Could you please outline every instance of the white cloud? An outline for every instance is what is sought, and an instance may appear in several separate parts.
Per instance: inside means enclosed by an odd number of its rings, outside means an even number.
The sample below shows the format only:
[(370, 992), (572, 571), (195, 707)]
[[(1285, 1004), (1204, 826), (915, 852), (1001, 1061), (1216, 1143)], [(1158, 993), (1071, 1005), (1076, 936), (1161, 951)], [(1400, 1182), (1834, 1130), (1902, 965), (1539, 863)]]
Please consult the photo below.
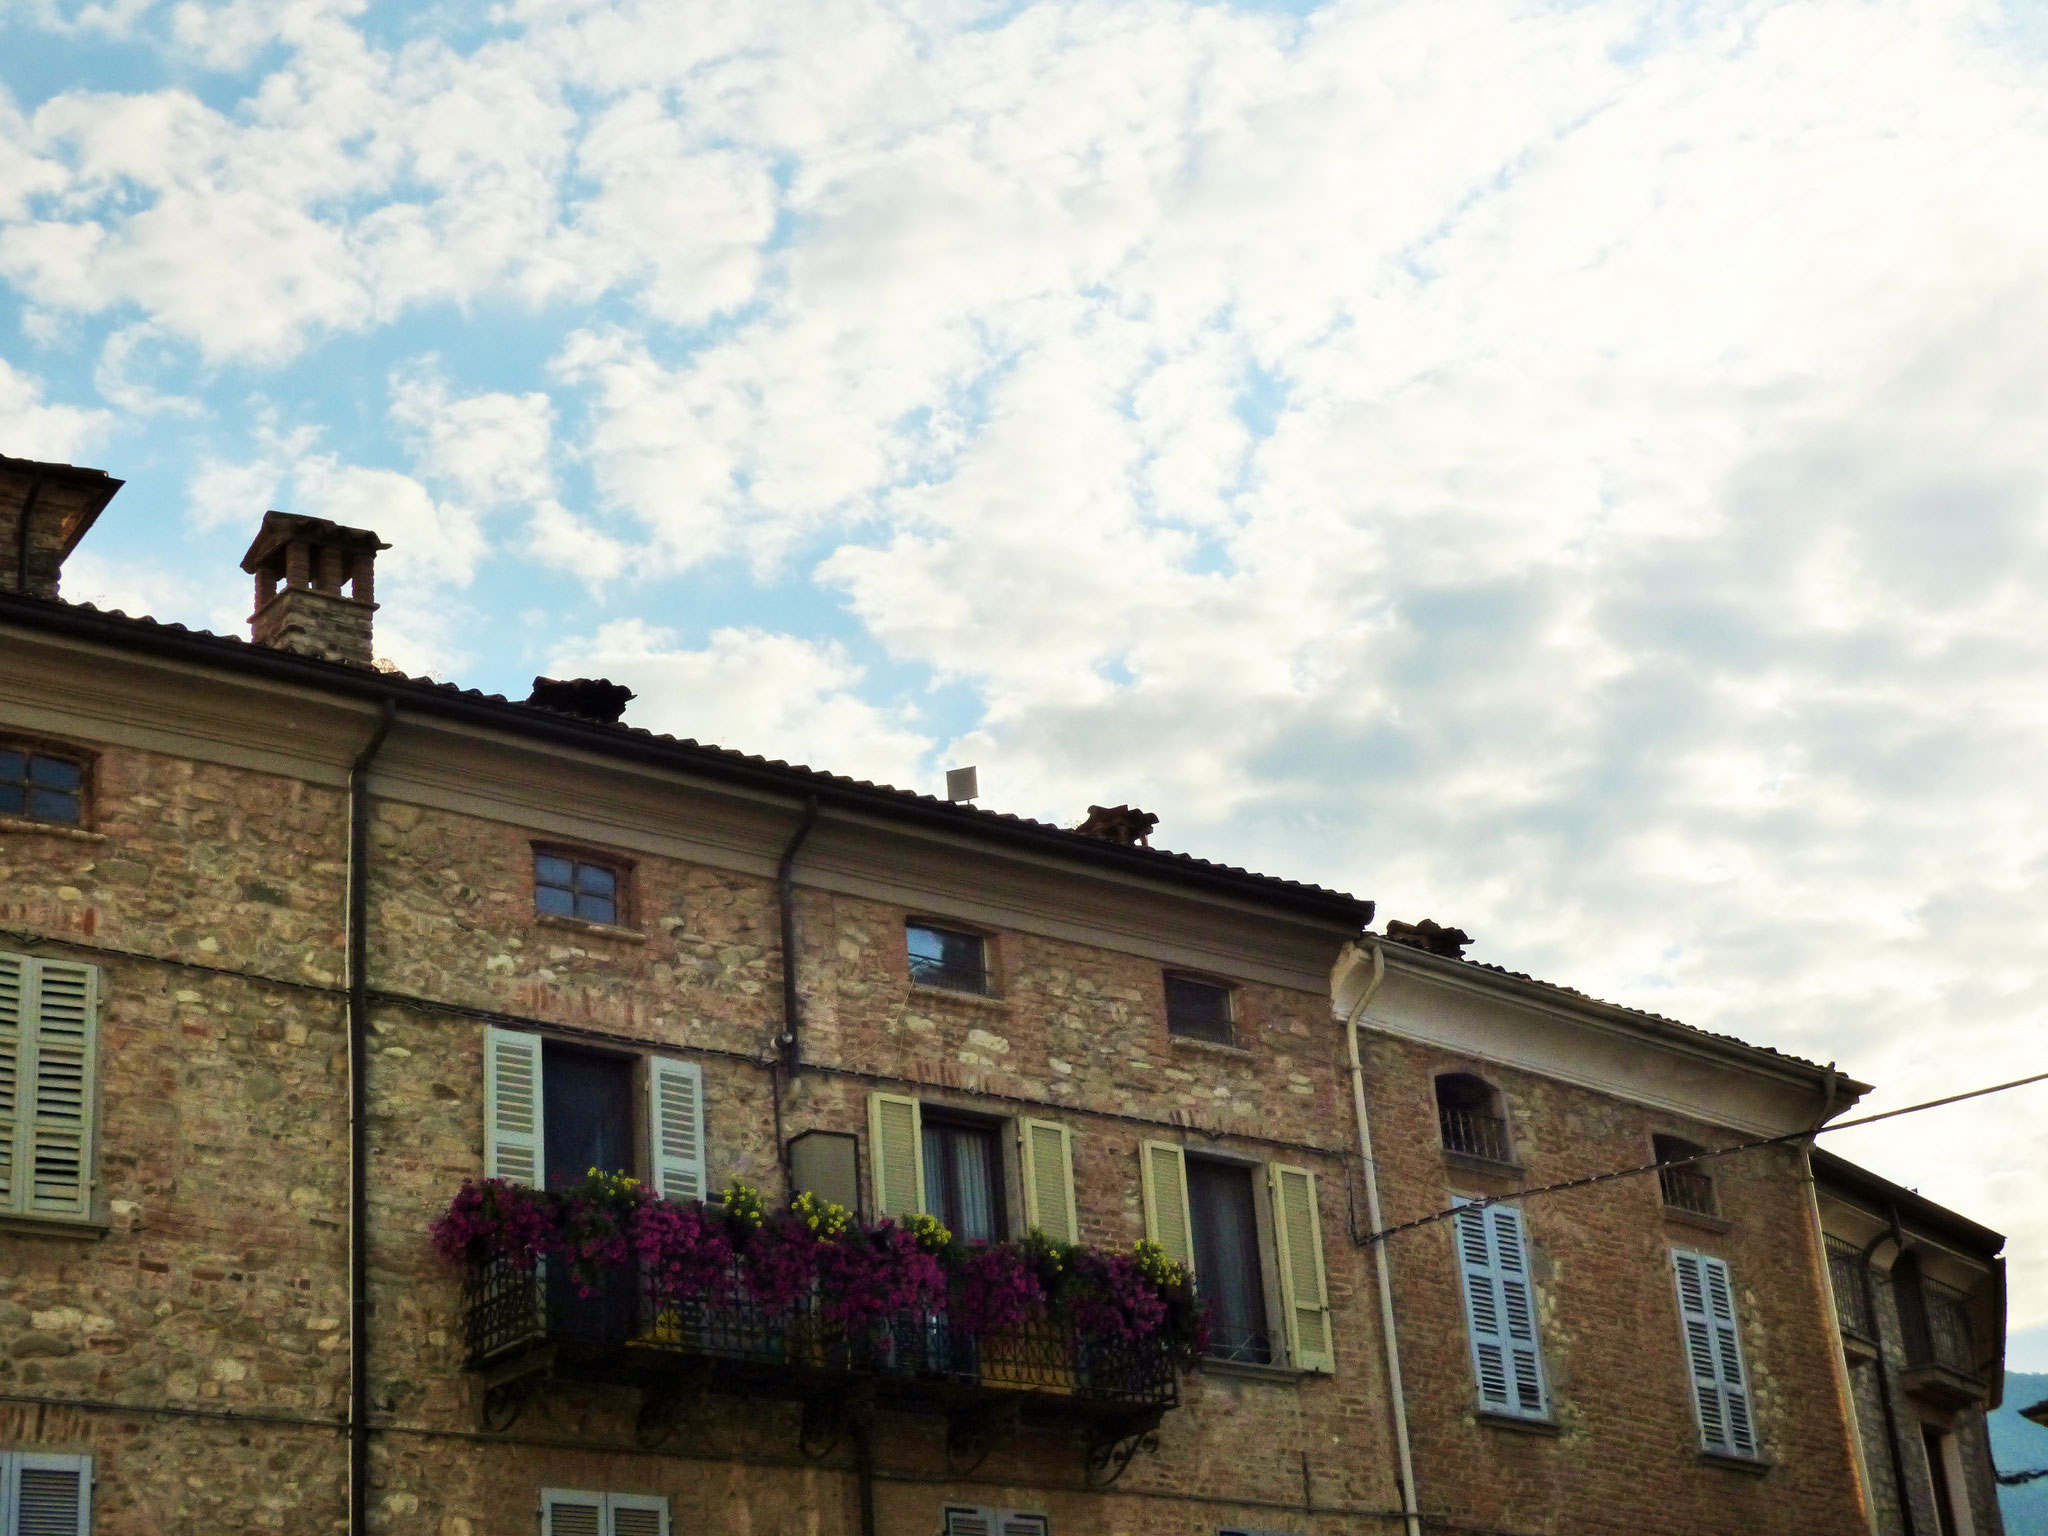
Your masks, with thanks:
[(111, 414), (100, 409), (45, 403), (42, 382), (0, 359), (0, 446), (0, 451), (15, 456), (57, 462), (74, 462), (105, 436), (111, 425)]

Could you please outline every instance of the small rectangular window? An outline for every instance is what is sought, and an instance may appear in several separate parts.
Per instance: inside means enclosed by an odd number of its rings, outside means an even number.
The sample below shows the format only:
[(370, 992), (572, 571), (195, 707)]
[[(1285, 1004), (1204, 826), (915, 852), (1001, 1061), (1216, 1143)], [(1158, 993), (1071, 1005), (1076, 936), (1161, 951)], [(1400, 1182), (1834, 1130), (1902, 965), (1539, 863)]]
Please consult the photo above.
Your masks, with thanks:
[(624, 923), (623, 872), (619, 866), (564, 852), (536, 849), (534, 863), (536, 912), (614, 926)]
[(93, 1477), (91, 1456), (26, 1451), (0, 1451), (0, 1536), (86, 1536), (90, 1529), (90, 1509)]
[(662, 1496), (546, 1489), (542, 1491), (542, 1536), (671, 1536), (669, 1501)]
[(913, 921), (906, 924), (906, 943), (910, 979), (917, 984), (984, 995), (990, 992), (985, 940), (978, 934)]
[(1234, 1043), (1232, 993), (1229, 987), (1192, 977), (1168, 973), (1164, 979), (1168, 1028), (1171, 1035), (1226, 1045)]
[(85, 817), (86, 765), (79, 760), (35, 750), (20, 744), (0, 745), (0, 814), (62, 826), (83, 827)]

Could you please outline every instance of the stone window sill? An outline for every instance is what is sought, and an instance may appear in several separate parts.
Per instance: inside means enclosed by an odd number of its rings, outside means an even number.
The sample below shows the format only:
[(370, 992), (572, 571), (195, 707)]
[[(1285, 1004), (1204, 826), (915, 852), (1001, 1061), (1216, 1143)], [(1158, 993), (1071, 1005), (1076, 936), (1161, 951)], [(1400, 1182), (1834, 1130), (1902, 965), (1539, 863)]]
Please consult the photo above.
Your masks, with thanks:
[(1475, 1422), (1484, 1427), (1516, 1433), (1554, 1438), (1561, 1434), (1561, 1425), (1550, 1419), (1534, 1419), (1482, 1410), (1475, 1411)]
[(1207, 1040), (1198, 1037), (1175, 1034), (1169, 1031), (1169, 1042), (1176, 1047), (1184, 1047), (1201, 1052), (1214, 1053), (1237, 1059), (1250, 1059), (1255, 1054), (1248, 1048), (1239, 1044)]
[(1198, 1367), (1203, 1373), (1257, 1380), (1286, 1385), (1297, 1385), (1305, 1378), (1315, 1374), (1287, 1365), (1225, 1360), (1204, 1357)]
[(107, 1236), (111, 1229), (107, 1222), (98, 1220), (74, 1220), (7, 1214), (0, 1214), (0, 1232), (12, 1236), (32, 1236), (66, 1238), (84, 1241), (97, 1241)]
[(1663, 1217), (1667, 1222), (1690, 1226), (1717, 1233), (1732, 1232), (1733, 1224), (1729, 1219), (1716, 1215), (1698, 1212), (1667, 1204), (1663, 1208)]
[(912, 998), (942, 999), (997, 1011), (1009, 1011), (1012, 1005), (1007, 998), (964, 990), (911, 982), (908, 990)]
[(1771, 1470), (1771, 1464), (1759, 1458), (1733, 1455), (1709, 1451), (1699, 1451), (1698, 1460), (1704, 1465), (1714, 1466), (1752, 1476), (1763, 1476)]
[(0, 815), (0, 833), (12, 833), (49, 836), (67, 840), (95, 844), (106, 843), (108, 836), (87, 829), (8, 815)]
[(628, 927), (594, 922), (559, 914), (542, 912), (535, 914), (536, 923), (540, 926), (588, 936), (638, 944), (647, 942), (646, 936), (642, 931)]
[(1448, 1166), (1466, 1171), (1518, 1179), (1525, 1173), (1525, 1167), (1519, 1163), (1503, 1161), (1444, 1148), (1441, 1155)]

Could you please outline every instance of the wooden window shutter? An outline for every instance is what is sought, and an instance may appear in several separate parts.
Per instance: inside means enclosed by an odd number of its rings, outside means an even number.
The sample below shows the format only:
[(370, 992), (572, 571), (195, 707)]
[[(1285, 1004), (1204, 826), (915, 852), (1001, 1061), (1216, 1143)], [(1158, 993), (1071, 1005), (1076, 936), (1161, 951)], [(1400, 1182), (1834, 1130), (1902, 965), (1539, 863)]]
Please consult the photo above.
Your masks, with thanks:
[(1485, 1206), (1461, 1201), (1455, 1226), (1479, 1403), (1487, 1411), (1534, 1419), (1548, 1418), (1549, 1408), (1537, 1330), (1535, 1297), (1528, 1264), (1526, 1231), (1519, 1210), (1505, 1205)]
[(706, 1196), (705, 1124), (701, 1068), (697, 1064), (660, 1057), (650, 1058), (648, 1076), (650, 1157), (655, 1195), (669, 1200), (700, 1200)]
[(0, 1456), (0, 1531), (9, 1536), (86, 1536), (90, 1529), (92, 1459), (87, 1456), (18, 1452)]
[(542, 1064), (542, 1040), (540, 1036), (487, 1026), (485, 1036), (485, 1175), (530, 1187), (541, 1187), (545, 1181)]
[(1731, 1272), (1725, 1261), (1703, 1254), (1674, 1249), (1672, 1259), (1680, 1307), (1683, 1341), (1694, 1385), (1694, 1399), (1704, 1449), (1722, 1454), (1750, 1458), (1757, 1456), (1757, 1444), (1740, 1343)]
[(542, 1536), (606, 1536), (606, 1496), (600, 1492), (543, 1489), (542, 1494)]
[(670, 1536), (669, 1499), (660, 1496), (613, 1493), (606, 1496), (608, 1527), (603, 1536)]
[(1026, 1118), (1019, 1122), (1027, 1228), (1034, 1228), (1063, 1243), (1077, 1243), (1080, 1238), (1075, 1197), (1071, 1130), (1064, 1123)]
[(0, 957), (0, 1210), (61, 1219), (88, 1219), (92, 1210), (95, 1077), (97, 1047), (97, 969), (73, 962), (9, 955)]
[(1291, 1362), (1300, 1370), (1334, 1373), (1335, 1361), (1315, 1173), (1303, 1168), (1274, 1164), (1267, 1166)]
[(997, 1512), (996, 1536), (1050, 1536), (1049, 1517), (1043, 1514), (1011, 1510)]
[(948, 1505), (944, 1510), (944, 1536), (996, 1536), (996, 1511), (981, 1507), (957, 1506)]
[(1194, 1259), (1184, 1149), (1176, 1143), (1148, 1141), (1141, 1144), (1142, 1185), (1145, 1207), (1147, 1237), (1161, 1246), (1167, 1257), (1194, 1270)]
[(914, 1098), (877, 1092), (869, 1095), (870, 1161), (876, 1215), (902, 1218), (924, 1212), (924, 1176), (920, 1103)]

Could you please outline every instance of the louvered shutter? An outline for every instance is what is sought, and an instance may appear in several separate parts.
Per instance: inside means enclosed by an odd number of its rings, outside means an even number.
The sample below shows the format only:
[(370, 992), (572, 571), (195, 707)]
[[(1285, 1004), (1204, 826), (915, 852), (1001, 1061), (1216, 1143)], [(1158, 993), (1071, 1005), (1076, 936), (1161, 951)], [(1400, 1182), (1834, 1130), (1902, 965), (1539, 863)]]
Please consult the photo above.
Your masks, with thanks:
[[(22, 1139), (25, 1128), (20, 1117), (20, 1095), (24, 1009), (28, 962), (23, 957), (0, 953), (0, 1211), (19, 1211), (22, 1192), (17, 1173), (23, 1159)], [(0, 1487), (0, 1497), (5, 1497), (4, 1487)]]
[(701, 1200), (706, 1193), (703, 1092), (701, 1070), (697, 1064), (658, 1057), (650, 1059), (648, 1079), (651, 1157), (655, 1194), (670, 1200)]
[(995, 1521), (996, 1512), (987, 1508), (959, 1506), (947, 1506), (944, 1510), (944, 1536), (996, 1536)]
[(669, 1504), (667, 1498), (658, 1496), (613, 1493), (606, 1496), (609, 1526), (604, 1536), (670, 1536)]
[(1725, 1261), (1703, 1254), (1674, 1249), (1672, 1257), (1681, 1314), (1683, 1340), (1694, 1385), (1694, 1398), (1704, 1449), (1722, 1454), (1754, 1458), (1758, 1450), (1736, 1319), (1731, 1271)]
[(1535, 1315), (1535, 1299), (1528, 1268), (1526, 1233), (1519, 1210), (1503, 1205), (1487, 1207), (1461, 1202), (1455, 1225), (1479, 1403), (1483, 1410), (1529, 1418), (1547, 1418), (1548, 1408)]
[(870, 1158), (876, 1215), (900, 1218), (921, 1214), (924, 1209), (924, 1176), (920, 1103), (914, 1098), (875, 1092), (869, 1096)]
[(95, 968), (73, 962), (10, 956), (0, 983), (0, 1114), (8, 1119), (6, 1209), (37, 1216), (82, 1219), (91, 1214), (94, 1085), (96, 1050), (97, 974)]
[(1062, 1243), (1079, 1242), (1070, 1129), (1063, 1123), (1025, 1118), (1019, 1123), (1027, 1225)]
[(549, 1490), (542, 1491), (542, 1536), (606, 1536), (606, 1496), (600, 1492)]
[(1149, 1141), (1141, 1144), (1142, 1177), (1147, 1237), (1160, 1245), (1168, 1258), (1194, 1269), (1194, 1260), (1184, 1152), (1178, 1144)]
[(545, 1183), (541, 1036), (489, 1027), (485, 1030), (485, 1175), (534, 1188)]
[(0, 1458), (0, 1531), (9, 1536), (87, 1536), (90, 1526), (92, 1465), (90, 1457), (20, 1452)]
[(1050, 1536), (1049, 1518), (1045, 1514), (1006, 1510), (997, 1513), (996, 1536)]
[(1269, 1164), (1268, 1173), (1290, 1354), (1296, 1369), (1333, 1373), (1335, 1364), (1315, 1175), (1309, 1169)]

